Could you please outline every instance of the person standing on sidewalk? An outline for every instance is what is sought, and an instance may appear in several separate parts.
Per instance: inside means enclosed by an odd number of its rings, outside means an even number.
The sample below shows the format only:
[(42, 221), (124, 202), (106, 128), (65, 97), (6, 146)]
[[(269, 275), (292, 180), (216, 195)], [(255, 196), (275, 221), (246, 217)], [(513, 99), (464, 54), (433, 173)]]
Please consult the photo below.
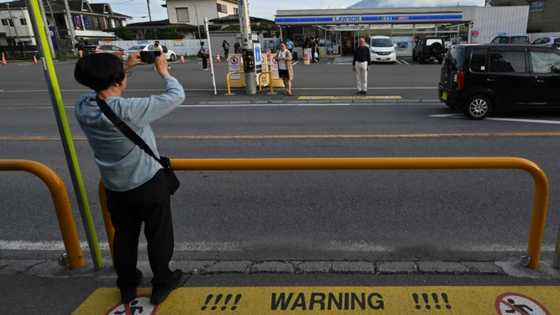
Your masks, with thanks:
[(227, 40), (223, 40), (222, 46), (224, 53), (224, 57), (227, 62), (229, 55), (230, 45), (228, 41)]
[(208, 65), (209, 51), (205, 46), (205, 42), (201, 41), (200, 44), (200, 51), (199, 49), (198, 55), (202, 60), (202, 70), (207, 71), (208, 71)]
[(276, 57), (278, 64), (279, 77), (283, 80), (286, 90), (286, 96), (293, 96), (292, 89), (292, 82), (294, 73), (293, 69), (292, 58), (292, 53), (288, 49), (286, 44), (282, 43)]
[(371, 57), (369, 48), (367, 47), (365, 38), (361, 37), (359, 40), (359, 47), (354, 51), (353, 64), (353, 71), (355, 72), (357, 85), (358, 95), (366, 95), (368, 87), (368, 69), (371, 62)]
[(174, 249), (173, 227), (170, 204), (170, 195), (174, 192), (169, 184), (166, 170), (157, 149), (156, 138), (150, 124), (169, 114), (181, 104), (185, 97), (184, 89), (178, 81), (169, 74), (168, 65), (164, 56), (157, 57), (155, 61), (155, 69), (165, 83), (165, 90), (163, 94), (140, 98), (122, 98), (127, 87), (129, 71), (140, 63), (140, 53), (131, 54), (125, 66), (114, 54), (103, 53), (85, 56), (76, 63), (74, 74), (76, 81), (93, 90), (79, 99), (75, 107), (75, 115), (90, 144), (107, 193), (108, 208), (115, 231), (113, 254), (113, 263), (118, 277), (117, 282), (123, 305), (132, 302), (137, 296), (136, 288), (141, 284), (142, 274), (137, 268), (138, 244), (142, 223), (147, 241), (148, 258), (153, 273), (151, 303), (157, 305), (162, 303), (173, 290), (183, 284), (184, 276), (181, 270), (170, 271), (169, 265)]

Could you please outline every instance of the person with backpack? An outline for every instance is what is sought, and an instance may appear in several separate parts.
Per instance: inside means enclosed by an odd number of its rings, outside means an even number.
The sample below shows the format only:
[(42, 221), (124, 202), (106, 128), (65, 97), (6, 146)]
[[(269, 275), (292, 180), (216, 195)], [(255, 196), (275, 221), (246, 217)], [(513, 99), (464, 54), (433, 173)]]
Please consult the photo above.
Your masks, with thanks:
[(177, 190), (179, 183), (170, 167), (169, 160), (159, 154), (154, 133), (151, 124), (169, 114), (181, 104), (185, 98), (184, 89), (178, 81), (170, 75), (167, 62), (164, 56), (160, 56), (155, 59), (155, 69), (165, 83), (165, 93), (147, 97), (123, 98), (123, 94), (127, 89), (129, 72), (141, 62), (139, 53), (131, 54), (125, 66), (116, 55), (105, 53), (83, 56), (75, 66), (74, 77), (79, 83), (93, 90), (79, 99), (75, 107), (75, 115), (92, 149), (107, 195), (108, 208), (115, 231), (113, 253), (113, 263), (117, 276), (117, 285), (120, 290), (121, 302), (125, 304), (131, 303), (137, 296), (136, 290), (142, 280), (142, 272), (137, 269), (138, 245), (142, 224), (147, 242), (148, 256), (153, 275), (152, 284), (151, 303), (155, 305), (161, 304), (173, 290), (185, 282), (182, 270), (170, 270), (169, 265), (174, 249), (173, 223), (171, 214), (170, 197)]

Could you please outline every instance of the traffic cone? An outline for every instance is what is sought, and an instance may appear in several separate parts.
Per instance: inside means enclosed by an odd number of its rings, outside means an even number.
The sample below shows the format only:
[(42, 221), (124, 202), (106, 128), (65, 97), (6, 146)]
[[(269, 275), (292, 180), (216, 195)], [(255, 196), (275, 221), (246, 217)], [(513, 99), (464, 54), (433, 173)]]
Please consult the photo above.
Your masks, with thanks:
[(3, 65), (7, 65), (7, 60), (4, 52), (2, 52), (1, 57), (1, 64)]
[(36, 56), (34, 55), (33, 54), (32, 63), (33, 64), (35, 65), (39, 63)]
[(180, 59), (180, 63), (183, 64), (185, 64), (185, 59), (183, 55), (181, 55)]

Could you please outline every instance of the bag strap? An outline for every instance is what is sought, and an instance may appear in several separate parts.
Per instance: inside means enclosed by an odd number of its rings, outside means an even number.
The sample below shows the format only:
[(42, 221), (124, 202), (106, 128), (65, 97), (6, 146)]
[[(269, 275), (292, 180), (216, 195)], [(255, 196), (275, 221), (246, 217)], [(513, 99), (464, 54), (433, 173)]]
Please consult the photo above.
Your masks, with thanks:
[(142, 149), (146, 153), (154, 159), (165, 168), (166, 167), (160, 158), (157, 157), (152, 150), (141, 137), (136, 134), (120, 117), (119, 118), (103, 99), (102, 101), (97, 95), (96, 100), (99, 107), (103, 113), (123, 135), (136, 145)]

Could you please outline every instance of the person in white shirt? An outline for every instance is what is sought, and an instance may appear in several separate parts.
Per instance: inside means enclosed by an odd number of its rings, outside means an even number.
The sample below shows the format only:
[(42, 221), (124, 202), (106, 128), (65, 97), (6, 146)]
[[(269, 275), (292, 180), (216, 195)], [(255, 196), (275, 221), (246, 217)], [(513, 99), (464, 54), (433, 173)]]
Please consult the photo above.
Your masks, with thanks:
[(292, 82), (294, 74), (292, 60), (292, 53), (288, 49), (286, 44), (282, 43), (278, 52), (276, 56), (276, 59), (278, 63), (279, 75), (282, 79), (284, 83), (286, 90), (286, 95), (293, 96), (292, 89)]

